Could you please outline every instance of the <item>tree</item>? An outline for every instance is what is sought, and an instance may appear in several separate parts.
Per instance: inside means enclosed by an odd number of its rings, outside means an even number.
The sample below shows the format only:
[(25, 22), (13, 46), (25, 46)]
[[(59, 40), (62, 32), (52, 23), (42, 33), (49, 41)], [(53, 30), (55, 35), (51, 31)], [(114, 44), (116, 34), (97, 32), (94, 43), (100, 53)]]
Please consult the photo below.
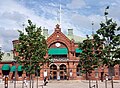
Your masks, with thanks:
[(87, 35), (87, 39), (83, 41), (84, 42), (79, 44), (79, 48), (82, 49), (82, 53), (80, 54), (80, 58), (79, 63), (81, 67), (81, 72), (86, 74), (86, 79), (88, 79), (88, 73), (89, 75), (89, 88), (91, 88), (90, 78), (90, 74), (94, 69), (99, 67), (99, 60), (101, 59), (99, 59), (101, 55), (100, 51), (99, 50), (101, 46), (101, 42), (98, 41), (100, 41), (100, 37), (95, 34), (94, 36), (93, 34), (93, 39), (90, 39)]
[(41, 34), (41, 27), (36, 27), (36, 25), (32, 24), (32, 23), (29, 19), (28, 21), (28, 26), (25, 28), (26, 34), (19, 30), (20, 35), (19, 36), (19, 42), (15, 47), (17, 53), (18, 51), (18, 56), (16, 56), (16, 60), (17, 60), (19, 64), (24, 64), (23, 67), (24, 70), (28, 73), (29, 73), (30, 79), (30, 88), (31, 88), (31, 81), (32, 77), (31, 74), (34, 74), (36, 69), (40, 69), (40, 66), (47, 62), (48, 61), (50, 60), (44, 58), (45, 54), (46, 56), (47, 48), (47, 44), (44, 36), (42, 35)]
[[(109, 6), (107, 6), (107, 8), (106, 7), (104, 15), (106, 19), (105, 22), (101, 22), (100, 27), (101, 28), (97, 30), (98, 37), (99, 36), (100, 36), (103, 42), (104, 49), (103, 47), (102, 52), (102, 56), (101, 58), (103, 63), (101, 63), (111, 69), (110, 71), (112, 71), (109, 73), (112, 73), (113, 70), (115, 65), (118, 64), (119, 61), (116, 59), (120, 58), (119, 55), (120, 57), (120, 34), (118, 34), (119, 32), (117, 31), (120, 31), (120, 27), (118, 27), (116, 22), (112, 22), (114, 21), (112, 19), (108, 19), (107, 15), (108, 17), (108, 14), (107, 9), (109, 9)], [(113, 88), (113, 81), (112, 83), (112, 88)], [(112, 74), (110, 75), (111, 77), (112, 79)]]
[(117, 27), (117, 23), (112, 21), (112, 19), (108, 19), (107, 17), (108, 13), (106, 10), (110, 7), (108, 7), (105, 9), (105, 13), (104, 13), (106, 20), (105, 22), (101, 22), (100, 27), (101, 28), (97, 30), (98, 37), (99, 36), (100, 36), (103, 42), (104, 46), (104, 48), (102, 50), (103, 55), (102, 60), (103, 60), (103, 64), (107, 66), (114, 66), (116, 63), (116, 58), (119, 58), (120, 54), (119, 52), (120, 48), (120, 34), (116, 34), (120, 32), (117, 31), (120, 31), (120, 27)]
[(2, 60), (2, 56), (5, 54), (1, 51), (1, 47), (0, 50), (0, 61)]

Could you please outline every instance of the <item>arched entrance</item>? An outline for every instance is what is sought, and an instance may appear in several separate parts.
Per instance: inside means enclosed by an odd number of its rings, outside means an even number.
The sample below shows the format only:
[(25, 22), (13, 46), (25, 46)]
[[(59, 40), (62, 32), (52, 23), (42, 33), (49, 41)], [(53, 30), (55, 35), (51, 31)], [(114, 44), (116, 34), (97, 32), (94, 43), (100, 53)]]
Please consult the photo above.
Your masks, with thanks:
[(50, 67), (50, 79), (54, 80), (57, 79), (57, 66), (54, 64), (53, 63)]
[(66, 65), (62, 64), (60, 66), (60, 79), (63, 80), (67, 79), (67, 70)]

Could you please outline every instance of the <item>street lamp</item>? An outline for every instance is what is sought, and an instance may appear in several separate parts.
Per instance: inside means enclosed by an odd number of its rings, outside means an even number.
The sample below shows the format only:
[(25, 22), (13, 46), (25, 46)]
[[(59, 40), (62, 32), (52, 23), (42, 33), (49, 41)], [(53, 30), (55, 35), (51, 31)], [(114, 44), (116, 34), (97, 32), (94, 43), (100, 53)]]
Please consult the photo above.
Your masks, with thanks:
[(17, 61), (12, 62), (15, 63), (15, 70), (14, 81), (14, 88), (16, 88), (16, 83), (17, 71), (17, 64), (16, 66), (17, 62)]
[(109, 7), (108, 5), (105, 9), (104, 16), (105, 14), (106, 21), (107, 23), (107, 17), (108, 13), (107, 9), (108, 11)]

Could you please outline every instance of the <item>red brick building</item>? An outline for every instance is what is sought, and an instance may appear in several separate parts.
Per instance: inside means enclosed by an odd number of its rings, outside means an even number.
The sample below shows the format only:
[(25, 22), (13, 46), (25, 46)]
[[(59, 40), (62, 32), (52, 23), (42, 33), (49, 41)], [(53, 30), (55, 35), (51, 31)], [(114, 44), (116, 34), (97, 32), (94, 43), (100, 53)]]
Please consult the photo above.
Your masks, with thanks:
[[(48, 47), (49, 49), (47, 54), (46, 57), (50, 55), (52, 56), (53, 61), (54, 62), (50, 64), (48, 63), (44, 64), (44, 65), (40, 71), (38, 72), (40, 77), (39, 78), (39, 79), (43, 79), (46, 74), (51, 80), (58, 79), (62, 80), (71, 79), (73, 80), (78, 79), (85, 79), (85, 75), (81, 73), (80, 72), (80, 66), (78, 65), (80, 57), (79, 59), (78, 55), (83, 51), (78, 48), (78, 42), (82, 42), (85, 38), (80, 37), (73, 34), (73, 29), (68, 29), (68, 35), (66, 35), (61, 32), (61, 27), (60, 29), (59, 25), (56, 25), (56, 27), (53, 33), (49, 36), (48, 35), (48, 31), (47, 29), (43, 29), (43, 34), (46, 38)], [(102, 67), (94, 70), (91, 74), (91, 79), (100, 79), (101, 77), (101, 73), (108, 74), (110, 74), (109, 69), (106, 67)], [(119, 79), (120, 73), (120, 68), (117, 64), (112, 71), (113, 78), (115, 79)], [(17, 43), (19, 41), (15, 40), (13, 41), (13, 45)]]

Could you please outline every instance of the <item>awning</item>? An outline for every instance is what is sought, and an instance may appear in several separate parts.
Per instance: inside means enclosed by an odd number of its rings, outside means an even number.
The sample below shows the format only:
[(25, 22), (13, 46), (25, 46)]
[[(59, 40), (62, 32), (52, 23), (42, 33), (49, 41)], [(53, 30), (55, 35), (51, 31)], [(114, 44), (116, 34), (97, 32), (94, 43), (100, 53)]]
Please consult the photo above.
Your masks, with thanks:
[(48, 54), (51, 55), (67, 55), (68, 53), (68, 49), (66, 48), (51, 48), (48, 50)]
[(16, 66), (12, 66), (10, 70), (12, 72), (16, 71)]
[(2, 70), (10, 70), (10, 65), (9, 64), (5, 64), (2, 66)]
[(76, 48), (75, 51), (77, 53), (82, 53), (82, 50), (78, 48)]
[(19, 65), (18, 67), (18, 71), (22, 71), (22, 65)]

